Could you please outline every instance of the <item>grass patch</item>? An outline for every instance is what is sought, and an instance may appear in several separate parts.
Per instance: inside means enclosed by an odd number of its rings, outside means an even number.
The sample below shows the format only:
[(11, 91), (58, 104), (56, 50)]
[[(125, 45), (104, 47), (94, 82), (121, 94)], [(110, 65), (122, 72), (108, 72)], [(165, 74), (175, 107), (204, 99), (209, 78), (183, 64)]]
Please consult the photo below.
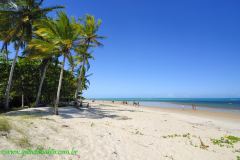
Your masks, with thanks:
[(14, 139), (14, 143), (22, 148), (30, 148), (32, 146), (29, 140), (26, 136), (23, 137), (19, 139), (15, 140)]
[(14, 136), (11, 136), (7, 139), (13, 143), (17, 146), (21, 147), (22, 148), (28, 148), (32, 147), (32, 144), (31, 144), (27, 134), (26, 133), (24, 125), (24, 121), (22, 125), (24, 126), (21, 126), (20, 124), (20, 126), (16, 124), (13, 123), (12, 125), (12, 129), (17, 132), (15, 134)]
[(240, 156), (237, 156), (237, 160), (240, 160)]
[[(0, 132), (10, 132), (11, 129), (19, 133), (20, 134), (20, 138), (12, 137), (13, 136), (8, 137), (8, 140), (12, 142), (18, 146), (20, 146), (22, 148), (27, 148), (32, 147), (32, 146), (27, 135), (26, 134), (22, 129), (22, 128), (19, 127), (13, 123), (10, 123), (10, 116), (9, 118), (5, 116), (0, 116)], [(29, 119), (29, 116), (28, 117)]]
[(189, 140), (189, 144), (194, 147), (198, 147), (202, 149), (207, 150), (208, 147), (209, 149), (209, 146), (205, 144), (204, 143), (200, 137), (198, 137), (199, 141), (200, 139), (200, 145), (193, 144), (193, 142), (191, 138), (192, 137), (193, 138), (197, 138), (197, 136), (195, 135), (193, 135), (191, 136), (190, 133), (185, 133), (187, 134), (175, 134), (164, 136), (161, 137), (166, 138), (179, 138), (177, 137), (181, 138), (185, 138)]
[(240, 137), (237, 137), (229, 135), (230, 136), (226, 136), (219, 138), (221, 139), (211, 139), (212, 143), (215, 145), (219, 145), (220, 147), (224, 147), (224, 146), (228, 148), (233, 148), (234, 144), (238, 142), (240, 142)]
[(28, 148), (32, 147), (32, 146), (28, 138), (28, 137), (22, 129), (16, 127), (15, 130), (20, 134), (21, 138), (11, 137), (8, 139), (18, 146), (22, 148)]
[(0, 132), (9, 132), (11, 130), (11, 126), (7, 118), (3, 116), (0, 116)]
[(38, 145), (36, 149), (39, 150), (44, 150), (45, 149), (42, 145)]
[(187, 134), (181, 134), (183, 135), (177, 134), (170, 135), (164, 136), (161, 137), (165, 138), (169, 138), (182, 137), (190, 139), (190, 133), (185, 133)]

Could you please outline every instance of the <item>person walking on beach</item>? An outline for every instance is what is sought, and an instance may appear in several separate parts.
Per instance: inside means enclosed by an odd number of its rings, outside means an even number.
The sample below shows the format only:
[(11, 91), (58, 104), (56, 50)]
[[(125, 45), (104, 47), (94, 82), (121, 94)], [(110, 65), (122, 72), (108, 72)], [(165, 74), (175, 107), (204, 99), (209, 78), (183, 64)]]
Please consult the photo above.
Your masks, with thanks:
[(182, 108), (183, 111), (185, 106), (184, 105), (181, 106)]
[(192, 109), (195, 110), (196, 110), (196, 105), (192, 104)]

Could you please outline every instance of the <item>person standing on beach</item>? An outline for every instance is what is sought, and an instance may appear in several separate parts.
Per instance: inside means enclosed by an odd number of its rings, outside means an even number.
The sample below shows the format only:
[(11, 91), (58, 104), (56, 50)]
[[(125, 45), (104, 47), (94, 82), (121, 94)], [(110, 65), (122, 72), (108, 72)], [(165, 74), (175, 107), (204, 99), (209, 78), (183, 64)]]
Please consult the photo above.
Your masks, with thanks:
[(181, 106), (182, 108), (183, 111), (185, 106), (184, 105)]
[(196, 110), (196, 105), (192, 104), (192, 109), (195, 110)]

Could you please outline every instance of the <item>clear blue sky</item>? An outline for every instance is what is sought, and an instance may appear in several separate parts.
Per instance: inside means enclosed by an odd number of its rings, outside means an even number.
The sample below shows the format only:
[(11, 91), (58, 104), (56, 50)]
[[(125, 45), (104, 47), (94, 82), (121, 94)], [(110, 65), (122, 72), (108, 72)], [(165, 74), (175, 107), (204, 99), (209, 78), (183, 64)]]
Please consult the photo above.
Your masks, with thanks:
[(60, 0), (56, 1), (50, 0), (46, 0), (45, 4), (50, 6), (56, 4), (65, 5), (69, 15), (78, 17), (88, 13), (102, 19), (103, 23), (99, 33), (107, 37), (103, 42), (105, 46), (94, 51), (95, 61), (91, 61), (91, 66), (90, 73), (93, 73), (90, 89), (84, 95), (88, 97), (108, 98), (125, 97), (168, 97), (172, 98), (179, 97), (240, 97), (240, 0)]

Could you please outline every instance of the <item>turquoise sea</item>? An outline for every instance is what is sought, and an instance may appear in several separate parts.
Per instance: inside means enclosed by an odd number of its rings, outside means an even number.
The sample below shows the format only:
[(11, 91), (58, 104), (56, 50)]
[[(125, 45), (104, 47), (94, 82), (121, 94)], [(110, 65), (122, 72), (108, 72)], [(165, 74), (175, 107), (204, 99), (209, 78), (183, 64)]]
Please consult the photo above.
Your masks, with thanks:
[(214, 110), (225, 111), (236, 112), (240, 113), (240, 98), (100, 98), (96, 100), (117, 101), (129, 101), (127, 102), (131, 103), (134, 101), (138, 101), (141, 105), (148, 106), (158, 107), (173, 108), (184, 108), (191, 109), (192, 104), (196, 105), (198, 110)]

